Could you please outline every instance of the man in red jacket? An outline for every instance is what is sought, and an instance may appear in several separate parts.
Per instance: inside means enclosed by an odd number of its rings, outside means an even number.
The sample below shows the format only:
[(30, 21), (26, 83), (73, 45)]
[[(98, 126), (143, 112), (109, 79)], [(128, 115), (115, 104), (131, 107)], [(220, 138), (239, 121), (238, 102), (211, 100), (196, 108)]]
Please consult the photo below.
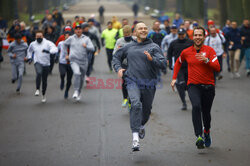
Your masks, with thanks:
[[(205, 35), (205, 29), (202, 27), (198, 27), (194, 29), (193, 35), (194, 45), (183, 50), (181, 54), (177, 60), (174, 67), (174, 71), (173, 78), (171, 84), (173, 91), (175, 85), (177, 76), (183, 62), (186, 61), (188, 65), (188, 92), (192, 106), (192, 118), (194, 129), (195, 134), (197, 138), (196, 145), (198, 149), (204, 149), (204, 143), (206, 147), (210, 147), (211, 143), (210, 131), (211, 115), (211, 109), (213, 101), (215, 94), (215, 86), (214, 73), (215, 71), (220, 72), (220, 66), (214, 49), (208, 46), (204, 45)], [(203, 136), (203, 131), (202, 120), (204, 125), (204, 139)]]

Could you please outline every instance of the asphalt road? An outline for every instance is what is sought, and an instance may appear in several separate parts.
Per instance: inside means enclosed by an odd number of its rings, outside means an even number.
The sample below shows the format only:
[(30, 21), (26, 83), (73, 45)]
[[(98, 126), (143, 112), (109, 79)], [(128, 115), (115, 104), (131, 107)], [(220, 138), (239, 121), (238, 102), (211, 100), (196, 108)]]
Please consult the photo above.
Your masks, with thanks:
[[(141, 141), (141, 152), (131, 153), (131, 143), (132, 137), (129, 125), (129, 116), (127, 110), (121, 108), (122, 93), (120, 89), (84, 89), (81, 102), (77, 103), (71, 99), (72, 87), (69, 100), (63, 100), (63, 92), (59, 90), (59, 84), (58, 65), (55, 66), (53, 73), (48, 80), (47, 103), (41, 104), (41, 97), (35, 97), (35, 74), (33, 65), (27, 65), (27, 74), (23, 79), (23, 85), (20, 96), (15, 93), (16, 85), (11, 84), (11, 71), (9, 59), (5, 55), (5, 62), (1, 64), (0, 75), (0, 166), (117, 166), (201, 166), (248, 166), (250, 161), (250, 95), (250, 80), (245, 75), (244, 62), (241, 67), (242, 78), (238, 79), (230, 79), (228, 71), (223, 72), (224, 78), (216, 84), (216, 95), (212, 110), (212, 133), (213, 142), (211, 147), (203, 150), (197, 150), (195, 146), (195, 140), (191, 118), (191, 106), (188, 100), (188, 111), (180, 111), (181, 103), (177, 94), (172, 91), (170, 85), (171, 72), (163, 77), (163, 87), (157, 90), (152, 111), (152, 115), (146, 127), (146, 134), (145, 139)], [(109, 73), (104, 50), (102, 48), (101, 54), (96, 57), (94, 68), (93, 77), (104, 80), (117, 78), (115, 73)], [(121, 8), (129, 13), (130, 9), (117, 3), (107, 2), (108, 8)], [(79, 3), (78, 8), (85, 9)], [(143, 16), (149, 22), (153, 20)], [(84, 3), (87, 9), (89, 4)]]

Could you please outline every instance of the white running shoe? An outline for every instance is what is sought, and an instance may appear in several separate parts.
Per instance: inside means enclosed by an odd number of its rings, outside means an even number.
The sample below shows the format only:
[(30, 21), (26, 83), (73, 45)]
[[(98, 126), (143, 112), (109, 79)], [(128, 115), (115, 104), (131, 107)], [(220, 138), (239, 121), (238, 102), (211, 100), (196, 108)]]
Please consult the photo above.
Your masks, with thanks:
[(230, 73), (230, 78), (233, 79), (234, 79), (235, 75), (234, 77), (234, 73)]
[(140, 151), (139, 147), (140, 149), (140, 146), (139, 141), (135, 140), (134, 139), (132, 145), (132, 149), (133, 153), (135, 151)]
[(42, 99), (41, 102), (44, 103), (46, 102), (46, 96), (44, 95), (42, 95)]
[(76, 91), (74, 91), (72, 98), (77, 99), (79, 94), (78, 93), (77, 89)]
[(40, 92), (38, 89), (35, 91), (35, 96), (39, 96)]
[(81, 96), (80, 93), (76, 99), (76, 101), (80, 101), (81, 100)]
[(240, 76), (239, 72), (236, 72), (235, 75), (236, 78), (240, 78)]

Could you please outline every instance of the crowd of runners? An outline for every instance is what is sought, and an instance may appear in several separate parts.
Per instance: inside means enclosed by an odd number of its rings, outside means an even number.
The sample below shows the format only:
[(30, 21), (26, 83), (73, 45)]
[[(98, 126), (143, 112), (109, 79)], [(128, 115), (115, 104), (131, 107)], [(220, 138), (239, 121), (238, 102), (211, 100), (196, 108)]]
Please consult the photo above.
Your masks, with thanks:
[[(95, 56), (99, 54), (102, 46), (106, 49), (107, 61), (110, 73), (117, 72), (119, 78), (123, 79), (122, 88), (123, 99), (122, 107), (127, 107), (130, 112), (130, 123), (133, 141), (132, 146), (133, 151), (138, 151), (140, 147), (139, 140), (145, 137), (145, 125), (149, 119), (157, 84), (161, 81), (161, 77), (172, 77), (171, 85), (173, 90), (177, 89), (182, 105), (181, 110), (187, 110), (186, 95), (187, 90), (192, 106), (192, 117), (195, 134), (197, 138), (196, 143), (197, 148), (209, 147), (211, 143), (210, 128), (212, 103), (215, 95), (215, 83), (223, 78), (223, 58), (227, 62), (225, 67), (233, 79), (242, 77), (239, 70), (244, 59), (245, 59), (246, 76), (250, 76), (250, 27), (249, 20), (245, 19), (240, 27), (236, 21), (227, 20), (225, 26), (219, 30), (213, 20), (208, 20), (206, 30), (196, 21), (184, 20), (177, 13), (174, 19), (155, 20), (152, 25), (147, 25), (141, 21), (136, 20), (131, 24), (127, 18), (122, 18), (120, 23), (115, 15), (105, 25), (103, 16), (104, 6), (99, 7), (101, 24), (95, 18), (94, 14), (88, 18), (81, 16), (75, 16), (74, 21), (64, 21), (62, 14), (55, 8), (52, 13), (46, 10), (46, 15), (40, 23), (36, 23), (31, 29), (27, 30), (24, 22), (16, 19), (10, 29), (1, 17), (0, 20), (1, 38), (5, 38), (4, 32), (9, 43), (7, 53), (10, 58), (12, 72), (11, 83), (17, 82), (16, 92), (20, 94), (23, 76), (26, 71), (25, 65), (33, 63), (36, 73), (34, 95), (40, 97), (40, 87), (42, 83), (41, 102), (46, 103), (47, 77), (53, 73), (54, 63), (59, 63), (60, 90), (64, 90), (64, 99), (68, 98), (72, 78), (74, 78), (73, 86), (74, 90), (72, 97), (77, 101), (81, 100), (81, 94), (84, 83), (88, 83), (93, 69)], [(3, 61), (2, 50), (0, 60)]]

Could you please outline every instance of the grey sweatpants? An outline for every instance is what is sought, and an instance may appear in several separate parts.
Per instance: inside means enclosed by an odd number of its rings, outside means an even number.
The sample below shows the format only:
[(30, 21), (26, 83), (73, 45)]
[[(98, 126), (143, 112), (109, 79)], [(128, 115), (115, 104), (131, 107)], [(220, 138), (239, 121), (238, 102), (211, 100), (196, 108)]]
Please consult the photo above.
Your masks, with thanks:
[(80, 95), (82, 87), (84, 83), (84, 78), (88, 67), (88, 63), (84, 64), (79, 64), (75, 62), (71, 62), (71, 66), (74, 76), (74, 87), (75, 91), (78, 91)]
[(24, 62), (14, 62), (16, 63), (11, 63), (12, 71), (12, 79), (14, 80), (18, 80), (18, 82), (17, 89), (20, 89), (22, 85), (22, 79), (24, 71)]
[(154, 86), (153, 88), (139, 87), (135, 84), (137, 83), (131, 83), (133, 84), (132, 87), (130, 82), (127, 86), (129, 98), (131, 102), (130, 119), (130, 125), (132, 132), (139, 132), (139, 130), (141, 126), (146, 124), (149, 119), (151, 113), (152, 105), (156, 89)]

